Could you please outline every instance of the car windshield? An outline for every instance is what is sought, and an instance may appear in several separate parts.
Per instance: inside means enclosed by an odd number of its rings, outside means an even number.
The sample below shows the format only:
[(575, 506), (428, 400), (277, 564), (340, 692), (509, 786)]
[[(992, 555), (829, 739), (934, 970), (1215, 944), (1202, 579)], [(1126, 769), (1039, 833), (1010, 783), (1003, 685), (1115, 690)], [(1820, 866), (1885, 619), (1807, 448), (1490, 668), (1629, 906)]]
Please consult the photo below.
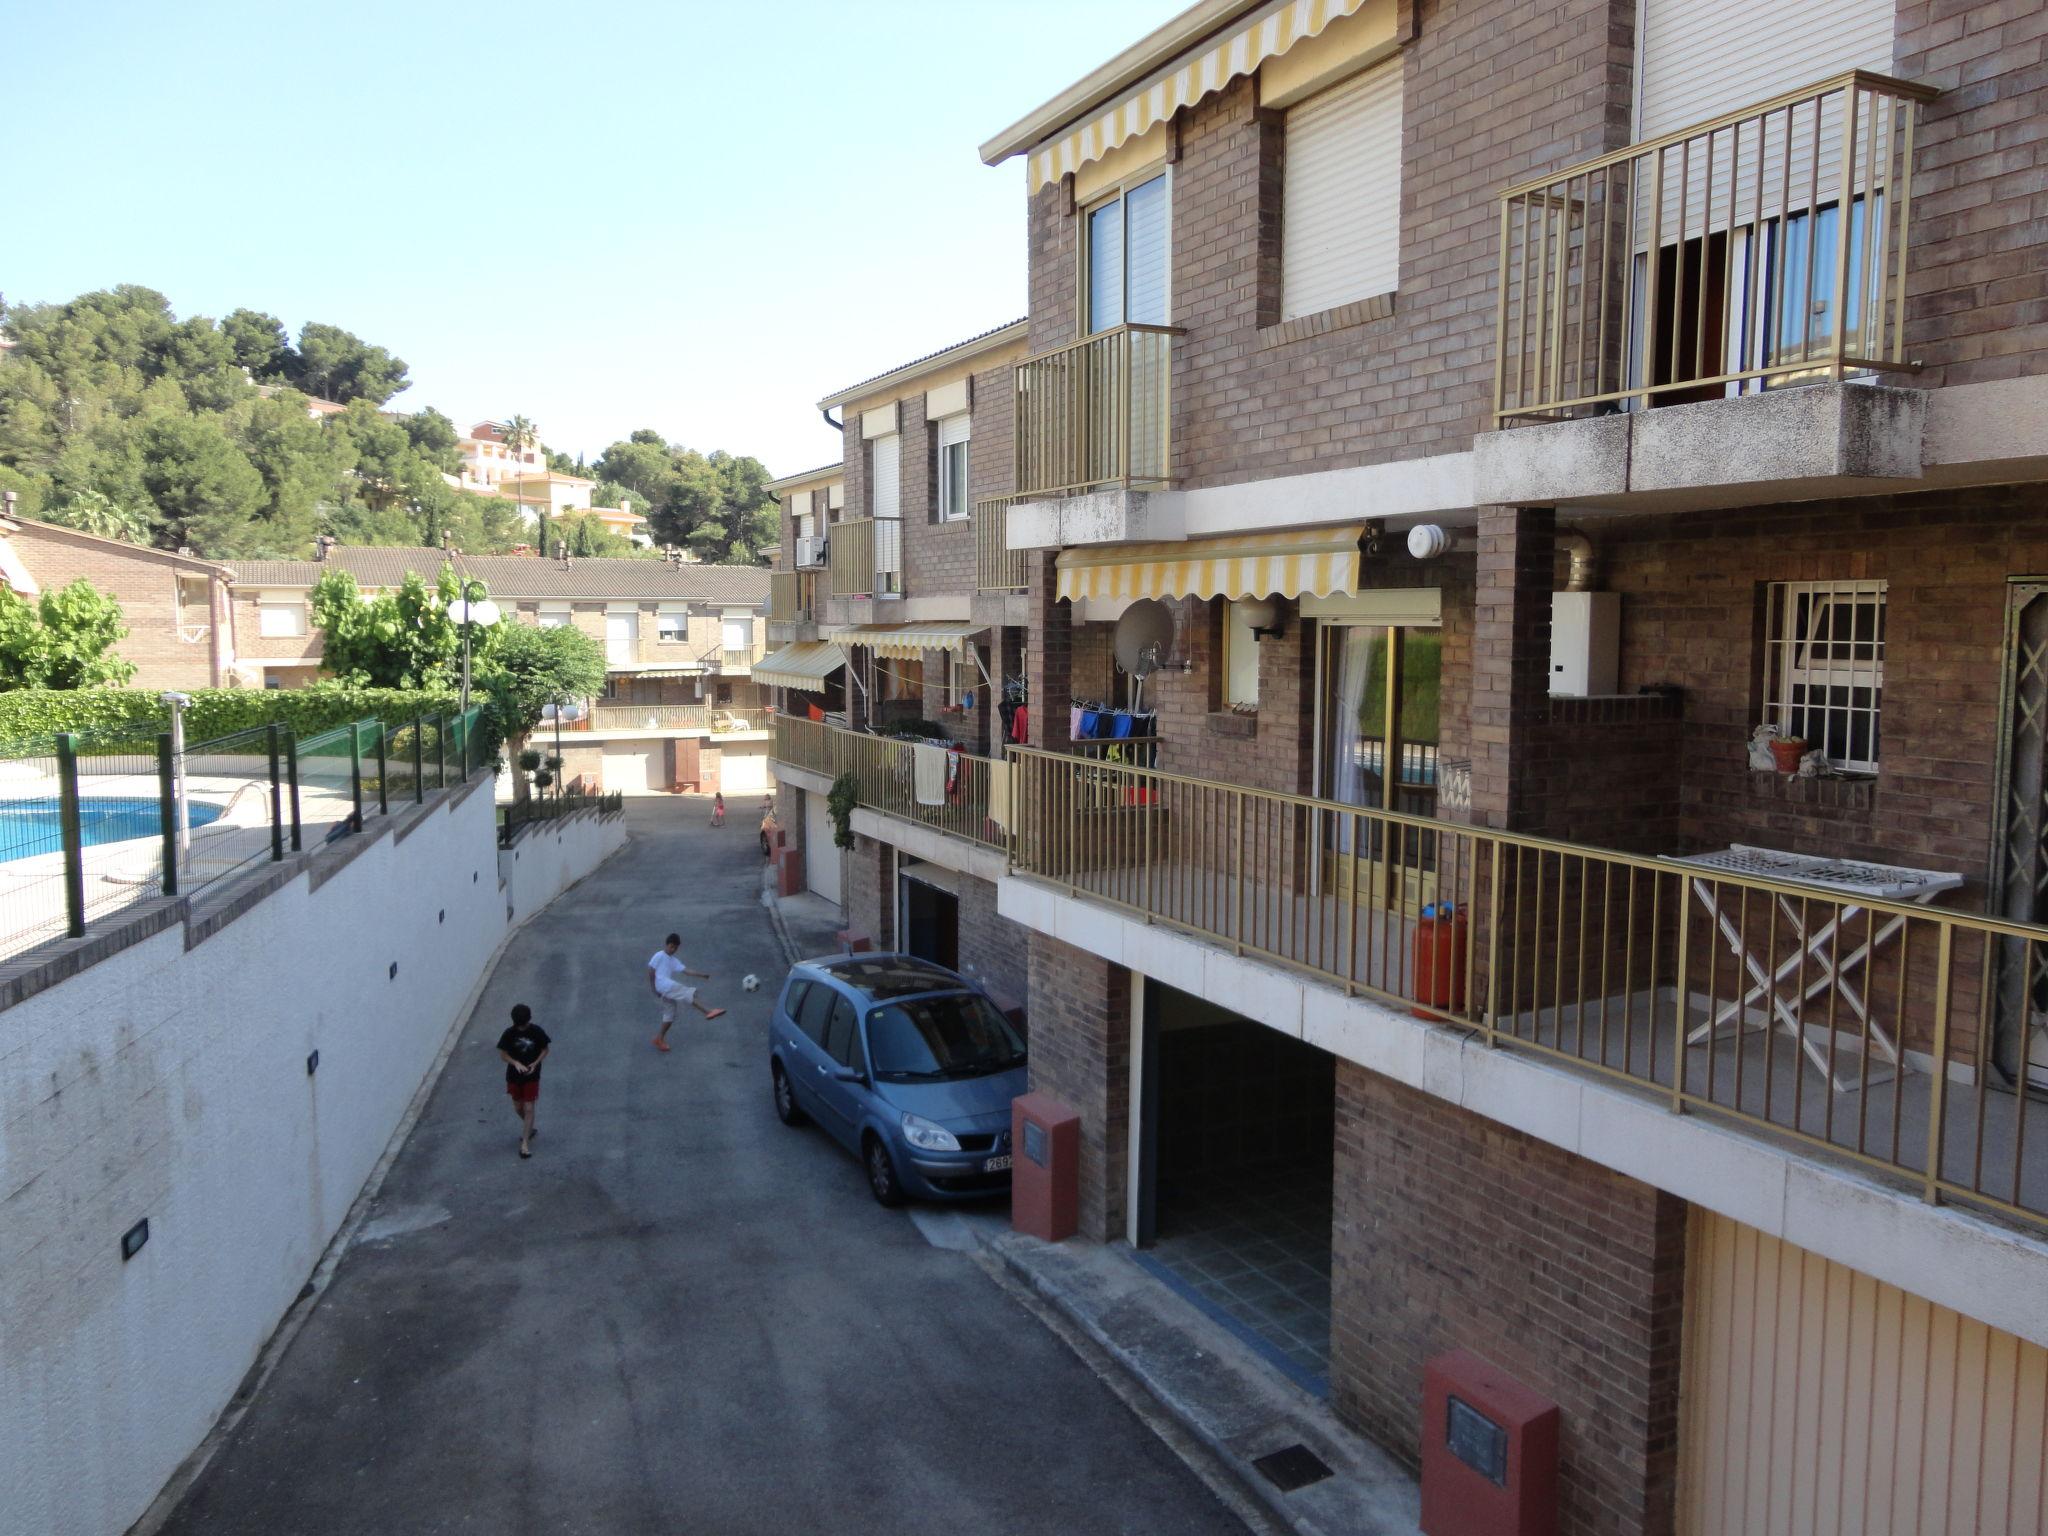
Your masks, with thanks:
[(1024, 1042), (1006, 1018), (981, 996), (967, 992), (917, 998), (876, 1008), (869, 1014), (868, 1033), (872, 1071), (879, 1077), (909, 1080), (975, 1076), (1007, 1070), (1024, 1064)]

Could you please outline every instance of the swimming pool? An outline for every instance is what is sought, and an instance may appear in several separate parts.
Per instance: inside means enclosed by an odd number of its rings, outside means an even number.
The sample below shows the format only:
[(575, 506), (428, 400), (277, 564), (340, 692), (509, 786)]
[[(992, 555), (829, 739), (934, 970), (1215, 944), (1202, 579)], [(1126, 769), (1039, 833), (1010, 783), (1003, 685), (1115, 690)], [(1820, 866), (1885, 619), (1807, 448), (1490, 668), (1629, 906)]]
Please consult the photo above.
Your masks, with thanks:
[[(53, 796), (0, 801), (0, 863), (63, 851), (59, 799)], [(83, 844), (90, 846), (161, 835), (159, 801), (154, 797), (86, 797), (79, 802)], [(195, 828), (214, 821), (222, 814), (222, 806), (193, 801), (188, 803), (190, 824)]]

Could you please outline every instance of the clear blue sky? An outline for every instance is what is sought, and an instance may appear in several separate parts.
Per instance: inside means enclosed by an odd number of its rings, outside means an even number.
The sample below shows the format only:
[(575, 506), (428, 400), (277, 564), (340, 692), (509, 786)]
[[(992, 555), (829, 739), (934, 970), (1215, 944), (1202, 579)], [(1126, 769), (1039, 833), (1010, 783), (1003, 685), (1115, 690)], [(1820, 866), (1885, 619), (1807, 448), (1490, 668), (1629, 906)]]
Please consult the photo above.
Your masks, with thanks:
[(310, 318), (338, 324), (405, 357), (415, 383), (394, 405), (435, 405), (461, 422), (525, 413), (555, 448), (590, 453), (641, 425), (694, 447), (756, 453), (778, 475), (835, 459), (840, 449), (812, 406), (820, 395), (1025, 312), (1025, 192), (1021, 162), (983, 168), (976, 145), (1183, 7), (1185, 0), (584, 0), (571, 4), (356, 0), (327, 3), (5, 3), (9, 69), (0, 100), (0, 289), (10, 302), (56, 300), (126, 280), (163, 290), (181, 316), (252, 306), (297, 327)]

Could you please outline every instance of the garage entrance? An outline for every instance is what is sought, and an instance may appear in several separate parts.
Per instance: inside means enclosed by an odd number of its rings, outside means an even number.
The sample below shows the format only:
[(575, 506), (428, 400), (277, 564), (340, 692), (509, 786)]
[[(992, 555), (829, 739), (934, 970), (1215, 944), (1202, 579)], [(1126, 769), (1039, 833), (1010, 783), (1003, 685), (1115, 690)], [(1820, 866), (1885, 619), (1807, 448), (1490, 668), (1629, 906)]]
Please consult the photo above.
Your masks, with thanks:
[(1134, 1233), (1144, 1261), (1306, 1388), (1326, 1392), (1329, 1358), (1335, 1059), (1328, 1053), (1161, 983), (1146, 981), (1138, 1062), (1140, 1100)]
[(803, 803), (804, 866), (807, 889), (835, 904), (843, 904), (841, 877), (841, 851), (834, 840), (835, 828), (828, 811), (826, 795), (813, 791), (800, 791)]
[(958, 970), (959, 930), (959, 905), (957, 895), (904, 873), (899, 876), (898, 931), (903, 952), (953, 970)]
[(665, 755), (665, 744), (634, 741), (610, 741), (604, 743), (602, 768), (603, 786), (606, 792), (644, 793), (660, 784), (659, 760)]

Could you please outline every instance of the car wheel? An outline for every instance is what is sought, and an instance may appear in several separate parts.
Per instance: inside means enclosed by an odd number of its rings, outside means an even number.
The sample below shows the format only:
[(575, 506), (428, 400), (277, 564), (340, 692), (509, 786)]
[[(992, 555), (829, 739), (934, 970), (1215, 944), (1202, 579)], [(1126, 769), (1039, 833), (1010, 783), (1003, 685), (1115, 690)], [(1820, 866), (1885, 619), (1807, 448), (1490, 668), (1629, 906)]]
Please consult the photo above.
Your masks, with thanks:
[(792, 1086), (785, 1070), (780, 1062), (776, 1061), (771, 1066), (774, 1102), (778, 1119), (786, 1126), (799, 1127), (807, 1123), (809, 1118), (795, 1100)]
[(887, 1145), (880, 1137), (871, 1134), (864, 1142), (864, 1160), (871, 1192), (880, 1205), (893, 1208), (902, 1205), (904, 1197)]

